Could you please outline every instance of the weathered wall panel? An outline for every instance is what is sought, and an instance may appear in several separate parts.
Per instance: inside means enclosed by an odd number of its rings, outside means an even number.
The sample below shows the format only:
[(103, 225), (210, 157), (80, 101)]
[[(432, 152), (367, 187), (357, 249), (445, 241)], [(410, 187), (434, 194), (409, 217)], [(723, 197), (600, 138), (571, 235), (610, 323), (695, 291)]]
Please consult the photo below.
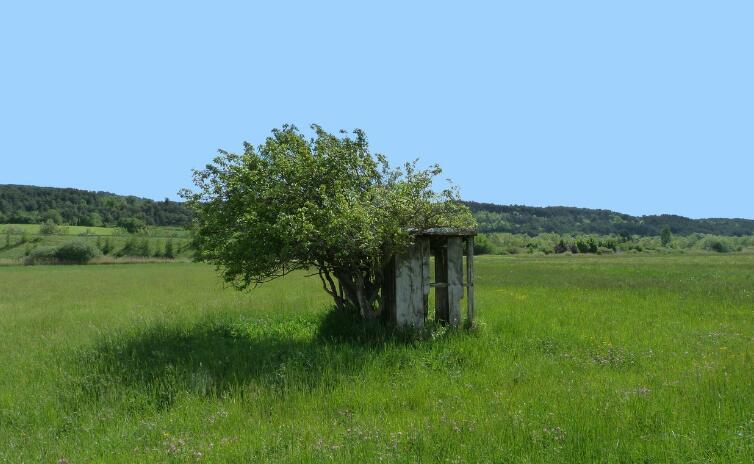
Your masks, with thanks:
[(426, 321), (428, 314), (429, 301), (430, 283), (430, 241), (428, 237), (422, 237), (417, 240), (420, 240), (422, 267), (422, 290), (423, 298), (422, 303), (423, 321)]
[(464, 294), (463, 275), (463, 240), (459, 237), (448, 237), (447, 258), (448, 308), (448, 322), (454, 326), (458, 326), (461, 321), (461, 300)]
[(467, 286), (467, 322), (469, 326), (473, 326), (475, 318), (474, 293), (474, 237), (470, 235), (467, 239), (467, 280), (466, 278)]
[(398, 326), (405, 326), (422, 327), (424, 323), (423, 284), (424, 280), (423, 271), (422, 244), (418, 243), (409, 248), (406, 252), (397, 257), (396, 262), (395, 291), (395, 321)]
[(443, 322), (449, 322), (448, 303), (447, 272), (447, 248), (444, 246), (440, 246), (435, 249), (435, 282), (441, 285), (435, 286), (435, 320)]

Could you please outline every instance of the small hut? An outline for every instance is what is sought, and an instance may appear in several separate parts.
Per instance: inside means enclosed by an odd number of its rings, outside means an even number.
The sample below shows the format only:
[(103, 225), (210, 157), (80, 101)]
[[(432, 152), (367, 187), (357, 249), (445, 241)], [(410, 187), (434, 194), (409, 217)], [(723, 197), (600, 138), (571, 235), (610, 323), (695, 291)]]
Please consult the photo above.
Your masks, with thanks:
[[(422, 328), (428, 316), (430, 288), (435, 288), (435, 319), (458, 327), (462, 321), (461, 300), (466, 289), (467, 324), (474, 325), (474, 277), (473, 264), (475, 231), (467, 229), (445, 228), (434, 228), (419, 231), (412, 231), (414, 238), (414, 244), (402, 253), (396, 256), (388, 266), (382, 290), (386, 309), (393, 323), (399, 326)], [(430, 256), (434, 256), (435, 281), (431, 283), (430, 266)], [(466, 269), (464, 273), (464, 250), (467, 257)]]

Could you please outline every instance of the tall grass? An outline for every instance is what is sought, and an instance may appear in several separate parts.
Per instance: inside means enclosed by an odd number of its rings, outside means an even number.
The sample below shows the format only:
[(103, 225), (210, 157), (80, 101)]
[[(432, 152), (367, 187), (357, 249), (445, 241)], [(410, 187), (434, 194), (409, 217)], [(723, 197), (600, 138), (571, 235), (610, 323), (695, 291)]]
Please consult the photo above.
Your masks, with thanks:
[(403, 333), (364, 324), (333, 311), (317, 281), (296, 274), (243, 294), (223, 287), (210, 267), (196, 264), (0, 267), (0, 355), (0, 462), (354, 462), (753, 462), (754, 446), (754, 258), (750, 255), (708, 256), (624, 256), (536, 258), (479, 257), (477, 266), (478, 330), (469, 332), (430, 326), (423, 334)]

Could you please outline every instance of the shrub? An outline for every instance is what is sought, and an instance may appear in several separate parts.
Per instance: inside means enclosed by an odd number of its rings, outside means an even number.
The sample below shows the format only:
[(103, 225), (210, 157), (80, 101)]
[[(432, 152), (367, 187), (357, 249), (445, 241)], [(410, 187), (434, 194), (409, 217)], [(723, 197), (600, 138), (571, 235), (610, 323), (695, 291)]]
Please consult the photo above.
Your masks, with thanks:
[(601, 255), (606, 254), (613, 254), (615, 251), (611, 248), (607, 247), (599, 246), (597, 250), (597, 254)]
[(157, 242), (155, 245), (154, 250), (152, 256), (156, 258), (159, 258), (163, 257), (162, 244), (161, 242)]
[(139, 244), (137, 251), (137, 256), (148, 257), (150, 256), (150, 246), (149, 242), (147, 238), (143, 238)]
[(168, 239), (165, 245), (165, 249), (164, 254), (165, 257), (171, 259), (175, 257), (173, 243), (172, 239)]
[(88, 242), (80, 241), (73, 241), (64, 244), (56, 248), (54, 256), (60, 263), (79, 264), (86, 264), (93, 258), (100, 255), (99, 249), (95, 246)]
[(561, 239), (555, 246), (554, 248), (554, 252), (558, 254), (565, 253), (565, 252), (570, 250), (570, 248), (565, 244), (564, 240)]
[(123, 218), (118, 221), (118, 226), (125, 230), (129, 233), (135, 233), (143, 231), (146, 227), (145, 222), (137, 218)]
[(30, 251), (28, 255), (24, 259), (24, 265), (45, 264), (50, 264), (54, 263), (56, 259), (55, 256), (56, 247), (39, 247), (35, 249)]
[(112, 250), (113, 248), (112, 243), (110, 238), (106, 238), (103, 245), (102, 244), (101, 250), (104, 255), (108, 255)]
[[(487, 237), (482, 235), (478, 235), (475, 239), (474, 248), (474, 255), (494, 254), (494, 247), (490, 241)], [(166, 249), (165, 256), (172, 258), (173, 256), (172, 241), (169, 240), (166, 245)], [(168, 244), (170, 247), (170, 256), (168, 256)]]
[(609, 249), (614, 252), (617, 251), (617, 243), (614, 241), (616, 240), (608, 239), (604, 241), (599, 241), (598, 246), (598, 250), (599, 252), (599, 248), (605, 248)]
[(57, 234), (61, 231), (57, 224), (50, 219), (40, 225), (39, 232), (40, 234), (47, 235)]
[(579, 239), (576, 243), (576, 247), (578, 252), (581, 253), (588, 253), (589, 251), (589, 246), (587, 242), (580, 240)]
[(122, 249), (115, 253), (117, 257), (128, 256), (135, 256), (137, 248), (137, 243), (135, 238), (131, 237), (125, 243)]
[(661, 243), (663, 247), (667, 247), (670, 245), (672, 238), (672, 233), (669, 227), (667, 225), (662, 228), (660, 238), (661, 236)]
[(706, 250), (712, 251), (720, 253), (726, 253), (732, 251), (731, 245), (726, 241), (720, 238), (706, 238), (703, 243), (703, 248)]

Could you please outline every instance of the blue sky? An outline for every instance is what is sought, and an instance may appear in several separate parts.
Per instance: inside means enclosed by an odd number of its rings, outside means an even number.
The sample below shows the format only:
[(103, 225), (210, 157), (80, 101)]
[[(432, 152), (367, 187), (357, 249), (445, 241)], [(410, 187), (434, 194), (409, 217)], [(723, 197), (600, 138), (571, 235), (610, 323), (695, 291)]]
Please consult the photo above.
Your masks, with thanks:
[(611, 209), (632, 214), (674, 213), (695, 217), (754, 217), (752, 178), (754, 171), (754, 2), (650, 1), (614, 2), (374, 2), (357, 6), (355, 2), (266, 2), (267, 6), (224, 2), (28, 2), (7, 2), (0, 6), (0, 182), (75, 187), (163, 199), (190, 185), (190, 168), (202, 167), (219, 149), (238, 150), (244, 140), (259, 144), (271, 129), (289, 121), (303, 128), (316, 121), (329, 130), (364, 128), (373, 147), (397, 163), (419, 157), (422, 164), (440, 163), (466, 199), (506, 204), (563, 205)]

